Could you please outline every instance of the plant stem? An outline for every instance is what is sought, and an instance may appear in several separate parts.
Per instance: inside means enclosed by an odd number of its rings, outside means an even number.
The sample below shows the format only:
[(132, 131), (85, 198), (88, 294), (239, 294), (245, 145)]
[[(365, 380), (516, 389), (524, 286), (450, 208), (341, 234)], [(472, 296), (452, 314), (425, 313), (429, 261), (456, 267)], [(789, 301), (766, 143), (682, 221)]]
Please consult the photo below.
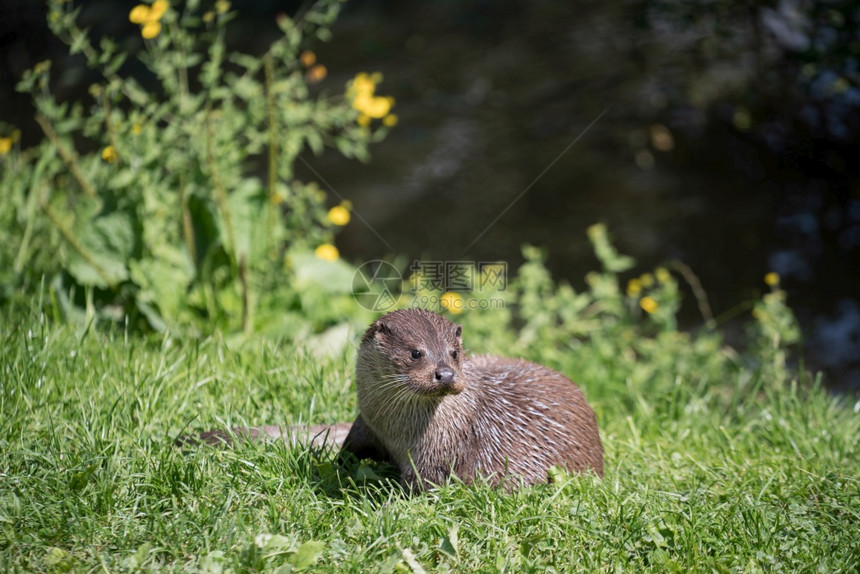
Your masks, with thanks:
[(95, 189), (86, 179), (77, 167), (77, 155), (73, 152), (68, 150), (62, 143), (47, 118), (38, 112), (35, 118), (46, 135), (57, 150), (64, 163), (87, 196), (91, 198), (97, 198), (97, 193)]
[[(268, 231), (265, 241), (270, 242), (274, 236), (274, 229), (276, 222), (275, 215), (278, 208), (276, 200), (277, 168), (278, 153), (277, 142), (277, 120), (275, 112), (275, 101), (273, 80), (274, 76), (274, 69), (271, 52), (267, 52), (265, 56), (265, 66), (266, 100), (268, 120), (268, 200), (267, 204), (268, 218)], [(270, 258), (275, 259), (275, 244), (270, 245)]]
[(170, 32), (173, 42), (178, 48), (180, 62), (177, 67), (177, 71), (179, 91), (179, 107), (181, 113), (184, 109), (189, 90), (188, 74), (187, 69), (187, 57), (185, 47), (182, 42), (182, 38), (178, 31), (176, 26), (170, 25)]
[(36, 212), (37, 198), (42, 196), (37, 189), (37, 184), (41, 184), (45, 164), (49, 156), (43, 155), (38, 161), (33, 173), (32, 184), (29, 190), (29, 196), (27, 202), (26, 214), (27, 219), (25, 227), (24, 233), (14, 265), (14, 269), (16, 273), (21, 273), (24, 267), (25, 259), (29, 246), (36, 220)]
[(227, 252), (231, 262), (235, 265), (238, 260), (236, 250), (236, 246), (227, 198), (227, 194), (222, 184), (216, 164), (213, 145), (214, 133), (212, 122), (212, 112), (211, 109), (207, 111), (207, 118), (206, 159), (212, 178), (215, 194), (215, 199), (224, 220), (224, 224), (227, 236), (228, 244)]
[(179, 196), (183, 237), (191, 260), (195, 267), (198, 265), (195, 238), (192, 217), (188, 205), (185, 182), (185, 175), (181, 173), (179, 184)]
[(250, 334), (251, 330), (249, 295), (249, 287), (247, 277), (247, 267), (246, 256), (243, 254), (240, 259), (238, 269), (240, 282), (242, 290), (241, 294), (242, 304), (242, 329), (245, 334)]
[(690, 267), (678, 260), (670, 261), (670, 266), (679, 272), (684, 278), (692, 290), (695, 297), (701, 314), (706, 323), (710, 328), (716, 325), (713, 314), (708, 301), (706, 292), (703, 288), (699, 279), (690, 268)]

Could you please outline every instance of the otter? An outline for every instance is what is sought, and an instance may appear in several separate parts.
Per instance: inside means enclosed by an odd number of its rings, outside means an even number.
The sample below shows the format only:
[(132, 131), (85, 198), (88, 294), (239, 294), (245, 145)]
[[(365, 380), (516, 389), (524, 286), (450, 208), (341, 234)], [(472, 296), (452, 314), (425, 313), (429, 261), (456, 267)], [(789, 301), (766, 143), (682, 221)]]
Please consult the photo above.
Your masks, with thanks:
[[(509, 489), (548, 481), (548, 468), (556, 465), (577, 473), (591, 472), (603, 477), (603, 451), (595, 415), (578, 386), (563, 375), (546, 367), (522, 360), (489, 356), (464, 357), (461, 326), (435, 313), (418, 308), (390, 312), (371, 324), (362, 337), (356, 365), (356, 382), (359, 413), (353, 424), (319, 425), (308, 427), (266, 427), (233, 429), (237, 436), (339, 444), (343, 453), (390, 463), (399, 468), (402, 486), (411, 491), (427, 490), (444, 483), (452, 474), (467, 484), (482, 477), (495, 487), (503, 483)], [(225, 432), (215, 431), (200, 436), (204, 441), (225, 440)]]

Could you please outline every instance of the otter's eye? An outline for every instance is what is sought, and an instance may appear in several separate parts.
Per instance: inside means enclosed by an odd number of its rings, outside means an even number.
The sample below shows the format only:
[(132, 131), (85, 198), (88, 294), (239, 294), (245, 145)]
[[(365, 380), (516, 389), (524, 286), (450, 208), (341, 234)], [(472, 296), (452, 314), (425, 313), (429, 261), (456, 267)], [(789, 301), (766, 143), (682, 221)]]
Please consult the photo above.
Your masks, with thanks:
[(421, 351), (417, 350), (418, 349), (413, 349), (410, 354), (411, 354), (412, 359), (416, 359), (415, 360), (419, 359), (422, 355)]
[(451, 352), (451, 355), (454, 360), (457, 360), (459, 355), (459, 354), (458, 350), (455, 350)]

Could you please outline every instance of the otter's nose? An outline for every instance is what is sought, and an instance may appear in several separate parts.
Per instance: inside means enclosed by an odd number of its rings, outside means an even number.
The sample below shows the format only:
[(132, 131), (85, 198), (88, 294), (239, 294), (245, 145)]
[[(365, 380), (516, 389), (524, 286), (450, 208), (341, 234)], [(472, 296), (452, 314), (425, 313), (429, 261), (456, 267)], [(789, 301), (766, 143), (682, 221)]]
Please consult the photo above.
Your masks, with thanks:
[(435, 371), (435, 379), (438, 383), (445, 384), (452, 384), (455, 380), (455, 375), (454, 371), (450, 367), (444, 366), (439, 366)]

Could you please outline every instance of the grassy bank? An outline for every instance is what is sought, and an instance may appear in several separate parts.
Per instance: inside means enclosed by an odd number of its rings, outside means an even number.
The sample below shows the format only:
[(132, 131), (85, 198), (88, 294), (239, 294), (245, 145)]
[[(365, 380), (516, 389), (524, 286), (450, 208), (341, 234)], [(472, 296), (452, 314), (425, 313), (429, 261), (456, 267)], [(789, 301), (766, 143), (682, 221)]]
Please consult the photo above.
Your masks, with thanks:
[[(240, 345), (210, 338), (199, 342), (137, 338), (51, 325), (33, 313), (8, 313), (0, 329), (0, 571), (107, 571), (176, 570), (209, 572), (308, 569), (331, 572), (456, 571), (760, 571), (856, 571), (860, 562), (860, 415), (853, 399), (839, 402), (808, 382), (775, 386), (754, 371), (740, 370), (727, 381), (721, 372), (676, 377), (657, 388), (587, 375), (601, 372), (599, 353), (578, 352), (578, 366), (564, 366), (565, 373), (581, 382), (599, 417), (606, 454), (606, 479), (557, 476), (557, 482), (510, 495), (477, 485), (452, 484), (430, 494), (410, 498), (372, 478), (373, 468), (339, 469), (330, 466), (331, 453), (273, 445), (241, 445), (233, 449), (177, 450), (173, 438), (188, 429), (221, 428), (237, 423), (267, 424), (351, 420), (355, 411), (350, 347), (332, 357), (314, 357), (290, 344), (251, 339)], [(466, 348), (477, 345), (466, 333)]]

